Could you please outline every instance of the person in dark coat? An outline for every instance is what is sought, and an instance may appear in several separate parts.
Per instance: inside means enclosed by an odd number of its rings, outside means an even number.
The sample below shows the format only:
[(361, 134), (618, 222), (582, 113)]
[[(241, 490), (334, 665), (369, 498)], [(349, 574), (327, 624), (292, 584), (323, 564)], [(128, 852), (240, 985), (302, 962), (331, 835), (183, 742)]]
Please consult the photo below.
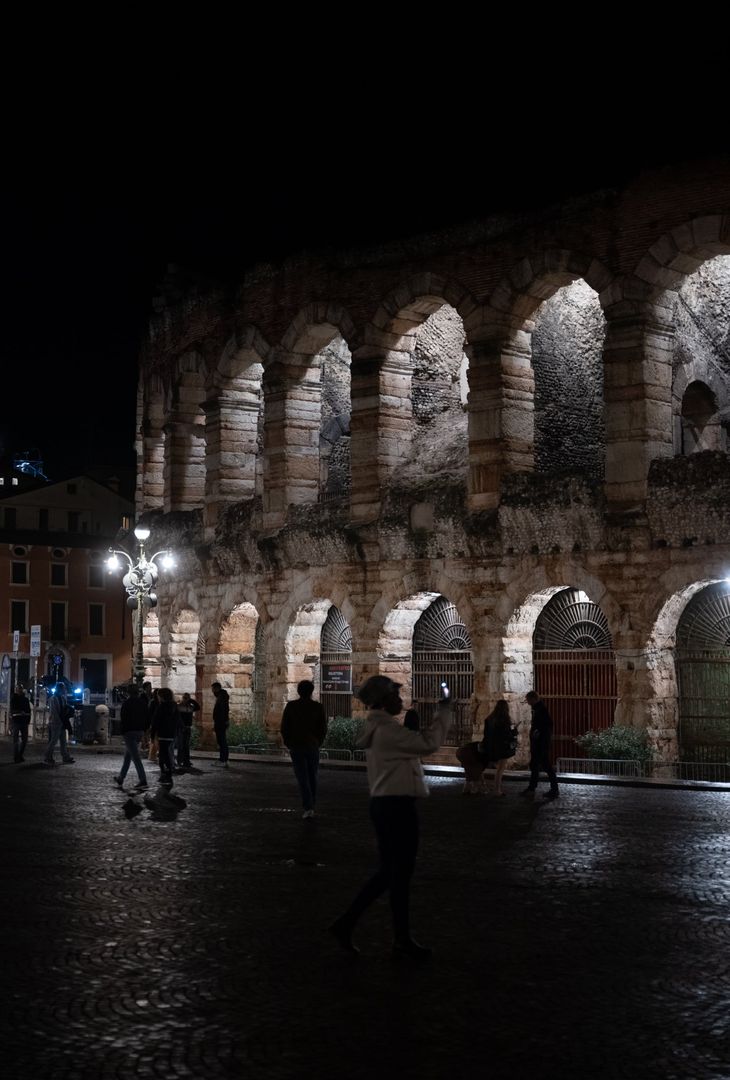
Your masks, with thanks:
[(179, 726), (177, 736), (178, 749), (177, 754), (177, 763), (179, 768), (187, 769), (191, 767), (190, 751), (192, 730), (194, 715), (200, 708), (199, 703), (187, 692), (182, 694), (182, 698), (178, 705)]
[(485, 761), (495, 763), (494, 788), (494, 794), (499, 797), (506, 794), (502, 788), (502, 778), (508, 761), (515, 753), (515, 734), (511, 722), (508, 702), (504, 699), (500, 699), (485, 720), (484, 734), (482, 741), (479, 745), (479, 751)]
[(24, 759), (24, 753), (27, 745), (29, 724), (31, 715), (31, 709), (30, 702), (24, 693), (22, 686), (17, 685), (10, 701), (10, 713), (14, 752), (14, 763), (22, 763)]
[(137, 686), (133, 684), (129, 689), (129, 694), (121, 706), (120, 715), (120, 727), (125, 746), (125, 753), (121, 770), (113, 780), (121, 789), (131, 763), (134, 763), (138, 778), (137, 788), (142, 791), (148, 788), (147, 780), (139, 749), (142, 738), (149, 725), (148, 704), (144, 694), (140, 694)]
[(540, 771), (546, 771), (550, 784), (550, 789), (543, 797), (547, 799), (557, 799), (559, 794), (557, 775), (552, 763), (550, 754), (553, 724), (552, 719), (543, 701), (533, 689), (526, 696), (526, 702), (531, 706), (532, 714), (530, 733), (530, 748), (531, 752), (529, 785), (521, 794), (528, 797), (533, 797), (538, 785)]
[(228, 748), (226, 732), (229, 725), (229, 695), (219, 682), (215, 682), (210, 686), (215, 698), (215, 703), (213, 713), (213, 725), (219, 749), (219, 761), (210, 764), (228, 768), (229, 748)]
[(324, 708), (320, 702), (313, 700), (314, 684), (308, 680), (301, 680), (297, 686), (298, 700), (289, 701), (284, 708), (281, 726), (282, 740), (289, 750), (294, 772), (301, 792), (304, 819), (314, 818), (316, 801), (319, 757), (319, 749), (326, 737), (327, 723)]
[(172, 775), (174, 766), (172, 749), (177, 729), (178, 722), (177, 709), (172, 692), (168, 687), (158, 689), (158, 703), (151, 720), (151, 738), (157, 740), (158, 748), (158, 758), (160, 770), (160, 784), (167, 787), (171, 787), (173, 783)]

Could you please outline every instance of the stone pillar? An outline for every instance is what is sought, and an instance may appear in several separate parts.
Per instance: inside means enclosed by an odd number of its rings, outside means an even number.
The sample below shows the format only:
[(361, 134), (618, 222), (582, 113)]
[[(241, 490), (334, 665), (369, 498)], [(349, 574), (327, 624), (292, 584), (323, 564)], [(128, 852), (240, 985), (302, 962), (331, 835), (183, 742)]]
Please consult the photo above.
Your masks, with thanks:
[(382, 488), (389, 486), (396, 479), (399, 464), (406, 457), (412, 431), (411, 379), (412, 367), (410, 353), (390, 352), (385, 356), (353, 360), (352, 376), (351, 457), (351, 520), (356, 524), (376, 520), (380, 513)]
[(473, 360), (469, 370), (469, 482), (468, 501), (471, 510), (493, 510), (499, 504), (501, 477), (510, 472), (531, 471), (534, 467), (534, 378), (531, 363), (531, 354), (528, 336), (521, 332), (505, 344), (476, 345), (472, 347)]
[(319, 441), (321, 421), (321, 392), (318, 367), (310, 367), (303, 370), (301, 364), (287, 364), (276, 362), (267, 368), (264, 375), (265, 397), (264, 528), (278, 528), (285, 523), (289, 505), (316, 502), (319, 491)]
[(653, 459), (673, 455), (673, 437), (671, 391), (672, 381), (672, 332), (661, 327), (650, 327), (635, 317), (609, 320), (604, 355), (604, 386), (606, 441), (606, 498), (614, 510), (623, 511), (642, 508), (646, 498), (649, 467)]
[(257, 436), (260, 399), (258, 385), (253, 383), (222, 390), (217, 397), (206, 402), (203, 407), (205, 414), (205, 521), (207, 528), (214, 528), (221, 505), (227, 502), (243, 501), (254, 497), (257, 451)]

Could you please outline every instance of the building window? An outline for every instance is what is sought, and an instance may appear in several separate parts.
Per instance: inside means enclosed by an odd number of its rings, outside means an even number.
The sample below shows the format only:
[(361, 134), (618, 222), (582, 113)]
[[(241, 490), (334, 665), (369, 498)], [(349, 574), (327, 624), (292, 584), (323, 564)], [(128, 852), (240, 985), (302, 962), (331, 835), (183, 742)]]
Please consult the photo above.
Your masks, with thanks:
[(89, 632), (90, 636), (103, 636), (104, 630), (104, 604), (92, 603), (89, 606)]
[(100, 564), (91, 564), (88, 569), (89, 569), (88, 583), (90, 588), (104, 588), (104, 567)]
[(4, 510), (4, 526), (8, 529), (12, 529), (16, 528), (17, 514), (15, 508), (6, 507)]
[(48, 530), (49, 526), (49, 513), (48, 509), (39, 509), (39, 519), (38, 524), (39, 530)]
[(68, 511), (68, 532), (78, 532), (80, 515), (78, 511)]
[(27, 601), (19, 600), (11, 600), (11, 631), (19, 631), (23, 633), (27, 632)]
[(64, 587), (67, 585), (67, 568), (66, 564), (58, 563), (51, 563), (51, 586)]
[(51, 602), (50, 606), (51, 622), (51, 637), (57, 640), (61, 640), (65, 639), (66, 633), (66, 602)]
[(11, 564), (11, 580), (12, 584), (21, 585), (25, 585), (29, 583), (28, 562), (17, 562), (13, 561)]
[(12, 550), (14, 555), (18, 558), (24, 558), (28, 554), (28, 550), (25, 546), (21, 545), (15, 545)]

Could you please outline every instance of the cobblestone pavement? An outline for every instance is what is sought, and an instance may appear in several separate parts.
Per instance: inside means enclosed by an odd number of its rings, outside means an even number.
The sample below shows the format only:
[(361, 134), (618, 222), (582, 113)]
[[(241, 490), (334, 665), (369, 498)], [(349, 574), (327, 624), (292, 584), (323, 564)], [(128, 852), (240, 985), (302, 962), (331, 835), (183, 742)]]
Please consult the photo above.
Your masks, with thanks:
[(486, 1078), (730, 1078), (729, 967), (730, 793), (566, 786), (558, 803), (526, 802), (511, 782), (506, 799), (462, 798), (457, 780), (435, 779), (421, 810), (422, 843), (413, 900), (415, 934), (436, 949), (432, 962), (417, 968), (392, 964), (387, 905), (372, 908), (359, 928), (360, 960), (351, 962), (321, 930), (343, 908), (373, 863), (364, 774), (322, 770), (320, 814), (312, 823), (302, 821), (291, 769), (237, 762), (227, 772), (201, 760), (197, 773), (180, 777), (174, 791), (188, 803), (124, 817), (126, 795), (113, 787), (118, 755), (78, 751), (76, 764), (48, 769), (33, 754), (23, 766), (8, 765), (9, 745), (0, 768), (3, 939), (2, 1070), (3, 1080), (261, 1077), (373, 1078), (384, 1072), (405, 1078), (460, 1077), (473, 1068)]

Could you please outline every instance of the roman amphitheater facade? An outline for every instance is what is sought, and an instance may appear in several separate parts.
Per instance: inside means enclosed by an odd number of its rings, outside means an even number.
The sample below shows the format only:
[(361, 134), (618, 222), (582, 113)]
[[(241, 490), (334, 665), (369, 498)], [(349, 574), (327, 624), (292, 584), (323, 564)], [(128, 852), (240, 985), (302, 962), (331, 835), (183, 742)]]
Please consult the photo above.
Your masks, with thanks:
[(615, 722), (645, 728), (662, 762), (700, 755), (730, 761), (730, 445), (730, 167), (725, 160), (645, 174), (623, 190), (602, 191), (531, 216), (495, 219), (369, 249), (341, 251), (251, 270), (235, 288), (203, 288), (171, 277), (158, 301), (140, 364), (137, 511), (177, 553), (177, 571), (160, 584), (158, 608), (147, 619), (145, 650), (152, 682), (198, 693), (209, 731), (215, 678), (230, 689), (233, 719), (255, 716), (277, 733), (283, 706), (302, 677), (314, 679), (331, 715), (357, 709), (348, 689), (376, 671), (394, 676), (427, 716), (441, 680), (451, 682), (459, 703), (453, 743), (469, 736), (498, 696), (506, 696), (523, 726), (528, 720), (523, 694), (535, 683), (560, 716), (559, 752), (571, 757), (574, 734)]

